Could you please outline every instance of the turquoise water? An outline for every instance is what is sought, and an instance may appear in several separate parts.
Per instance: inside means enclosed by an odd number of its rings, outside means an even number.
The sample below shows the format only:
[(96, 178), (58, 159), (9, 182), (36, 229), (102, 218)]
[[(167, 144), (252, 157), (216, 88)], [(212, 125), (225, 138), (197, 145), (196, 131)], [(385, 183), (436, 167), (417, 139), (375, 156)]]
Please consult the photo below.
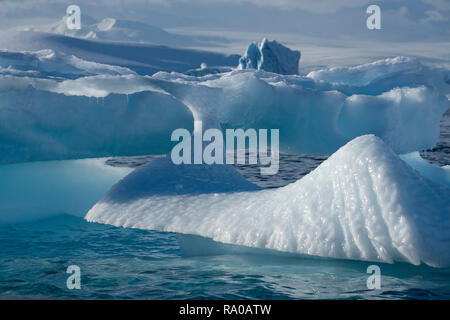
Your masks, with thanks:
[[(182, 256), (175, 234), (119, 228), (97, 224), (90, 224), (79, 218), (65, 215), (32, 223), (0, 228), (0, 294), (1, 298), (106, 299), (305, 299), (327, 298), (352, 299), (368, 298), (373, 299), (450, 299), (450, 269), (438, 269), (422, 266), (418, 267), (406, 264), (379, 264), (381, 271), (381, 290), (368, 290), (366, 286), (368, 262), (364, 262), (289, 256), (277, 256), (269, 254), (242, 254), (207, 256)], [(74, 263), (81, 268), (81, 290), (66, 289), (66, 268)]]
[[(368, 266), (375, 263), (285, 255), (276, 255), (264, 252), (200, 256), (188, 256), (180, 249), (177, 234), (121, 228), (85, 222), (82, 218), (65, 215), (38, 221), (0, 227), (0, 298), (19, 299), (193, 299), (399, 299), (450, 299), (450, 269), (441, 269), (405, 264), (377, 264), (381, 270), (381, 289), (368, 291), (366, 283), (369, 276), (366, 272)], [(247, 179), (266, 187), (277, 187), (296, 180), (317, 166), (325, 158), (319, 156), (281, 155), (279, 174), (270, 178), (260, 176), (257, 167), (238, 167)], [(440, 165), (450, 165), (450, 117), (448, 112), (441, 125), (441, 137), (436, 148), (421, 154), (429, 160)], [(78, 265), (81, 269), (81, 290), (69, 290), (66, 286), (67, 277), (66, 270), (69, 265)], [(132, 159), (117, 159), (110, 161), (111, 165), (135, 166), (152, 158), (139, 157)]]

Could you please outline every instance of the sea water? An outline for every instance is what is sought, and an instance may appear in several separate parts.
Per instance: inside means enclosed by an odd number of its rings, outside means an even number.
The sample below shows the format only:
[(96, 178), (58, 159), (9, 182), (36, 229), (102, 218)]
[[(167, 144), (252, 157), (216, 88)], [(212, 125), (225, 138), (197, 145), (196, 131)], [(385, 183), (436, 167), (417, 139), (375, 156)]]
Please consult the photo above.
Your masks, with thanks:
[[(197, 256), (188, 254), (180, 249), (177, 234), (133, 229), (126, 229), (86, 222), (82, 218), (65, 215), (42, 220), (12, 225), (0, 225), (0, 298), (35, 299), (450, 299), (450, 270), (401, 263), (389, 264), (278, 254), (257, 250), (251, 253), (222, 254)], [(264, 187), (270, 188), (283, 186), (300, 178), (318, 166), (327, 157), (315, 155), (294, 155), (281, 153), (280, 158), (280, 170), (275, 176), (261, 176), (257, 166), (237, 166), (247, 179)], [(431, 162), (441, 166), (450, 164), (450, 113), (448, 111), (441, 122), (441, 136), (435, 148), (422, 152), (422, 156)], [(381, 273), (381, 288), (373, 290), (367, 288), (367, 268), (374, 264), (379, 265)], [(78, 265), (81, 271), (81, 289), (67, 289), (66, 281), (69, 276), (66, 272), (69, 265)], [(152, 157), (118, 158), (107, 160), (108, 164), (116, 166), (138, 166), (153, 159)]]

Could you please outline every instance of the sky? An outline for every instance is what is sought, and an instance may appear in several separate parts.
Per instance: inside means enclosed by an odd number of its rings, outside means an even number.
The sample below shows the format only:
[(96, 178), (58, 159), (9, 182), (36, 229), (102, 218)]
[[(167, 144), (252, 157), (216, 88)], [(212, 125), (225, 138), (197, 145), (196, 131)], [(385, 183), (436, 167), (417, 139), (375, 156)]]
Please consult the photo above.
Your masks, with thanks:
[[(400, 0), (378, 1), (354, 0), (221, 0), (98, 0), (59, 1), (53, 0), (0, 0), (0, 31), (19, 26), (31, 26), (36, 27), (53, 23), (62, 18), (68, 5), (73, 4), (80, 6), (83, 21), (93, 22), (109, 17), (143, 22), (173, 32), (185, 34), (203, 34), (230, 38), (229, 53), (241, 53), (245, 48), (244, 43), (264, 36), (281, 39), (295, 48), (313, 50), (314, 46), (324, 47), (343, 48), (344, 56), (347, 48), (361, 48), (363, 56), (372, 53), (376, 56), (381, 47), (387, 50), (408, 54), (408, 47), (415, 48), (412, 53), (416, 55), (425, 52), (431, 57), (450, 60), (450, 56), (446, 54), (450, 40), (450, 0)], [(371, 4), (379, 5), (381, 9), (381, 30), (368, 30), (366, 26), (367, 13), (366, 8)]]

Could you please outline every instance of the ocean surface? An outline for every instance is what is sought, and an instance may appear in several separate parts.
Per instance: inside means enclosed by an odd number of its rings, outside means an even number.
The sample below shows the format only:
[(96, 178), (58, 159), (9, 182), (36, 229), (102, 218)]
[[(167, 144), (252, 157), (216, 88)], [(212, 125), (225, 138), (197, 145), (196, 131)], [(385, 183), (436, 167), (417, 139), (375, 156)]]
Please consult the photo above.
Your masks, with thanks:
[[(287, 255), (274, 255), (265, 253), (188, 256), (179, 248), (177, 234), (121, 228), (86, 222), (82, 218), (65, 215), (38, 221), (0, 227), (0, 298), (7, 299), (327, 299), (450, 299), (450, 269), (442, 269), (399, 263), (389, 264)], [(260, 176), (258, 166), (238, 166), (239, 171), (249, 180), (267, 188), (283, 186), (300, 178), (319, 165), (326, 157), (321, 156), (280, 154), (280, 172), (274, 176)], [(441, 166), (450, 164), (450, 110), (441, 121), (441, 135), (436, 148), (422, 152), (422, 156), (432, 162)], [(69, 290), (66, 285), (67, 276), (66, 270), (69, 265), (78, 265), (81, 270), (81, 290)], [(381, 289), (369, 290), (365, 284), (368, 278), (367, 267), (373, 264), (379, 265), (381, 272)], [(108, 164), (118, 166), (138, 166), (154, 158), (150, 157), (116, 158), (108, 160)]]

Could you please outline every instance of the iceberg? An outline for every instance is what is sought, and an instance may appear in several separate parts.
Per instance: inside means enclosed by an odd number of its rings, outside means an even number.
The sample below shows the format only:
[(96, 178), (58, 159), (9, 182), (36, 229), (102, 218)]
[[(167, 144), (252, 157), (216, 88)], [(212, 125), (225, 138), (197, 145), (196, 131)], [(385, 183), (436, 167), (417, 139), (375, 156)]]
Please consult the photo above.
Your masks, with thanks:
[[(384, 141), (373, 135), (366, 135), (354, 139), (342, 147), (308, 175), (293, 183), (278, 189), (261, 189), (229, 173), (231, 168), (224, 166), (191, 166), (184, 177), (168, 158), (161, 158), (139, 168), (113, 187), (84, 217), (88, 221), (132, 228), (155, 230), (200, 236), (221, 243), (324, 257), (392, 263), (396, 261), (440, 267), (450, 266), (450, 242), (448, 234), (450, 226), (450, 188), (425, 178), (399, 158)], [(219, 187), (221, 179), (228, 186), (225, 190)], [(175, 184), (182, 176), (181, 187)], [(204, 188), (202, 183), (213, 187)], [(234, 190), (228, 190), (234, 184)]]
[(366, 134), (377, 134), (399, 154), (430, 148), (434, 146), (439, 136), (439, 126), (443, 113), (449, 108), (450, 103), (445, 95), (435, 87), (419, 84), (415, 87), (400, 87), (394, 86), (378, 94), (352, 93), (352, 88), (344, 86), (342, 92), (338, 86), (315, 82), (310, 79), (299, 76), (283, 76), (259, 70), (238, 70), (228, 73), (198, 78), (180, 74), (160, 72), (148, 79), (154, 84), (184, 103), (192, 113), (195, 120), (211, 123), (213, 127), (254, 129), (273, 128), (280, 128), (280, 150), (285, 152), (331, 154), (344, 144), (354, 138)]
[(265, 38), (258, 42), (252, 42), (248, 47), (244, 56), (240, 57), (238, 68), (241, 69), (254, 69), (286, 75), (298, 74), (299, 62), (301, 55), (300, 51), (292, 50), (275, 41), (270, 41)]
[(60, 214), (66, 214), (78, 216), (84, 216), (87, 210), (97, 202), (112, 185), (131, 172), (132, 168), (120, 167), (113, 167), (105, 164), (106, 159), (90, 159), (59, 161), (34, 162), (6, 165), (0, 166), (0, 224), (10, 224), (41, 219)]
[(51, 33), (61, 35), (83, 39), (120, 42), (123, 43), (140, 43), (155, 44), (179, 47), (210, 47), (217, 46), (217, 42), (226, 42), (230, 41), (226, 37), (206, 36), (191, 36), (169, 32), (157, 26), (134, 20), (119, 19), (110, 17), (99, 20), (94, 19), (84, 14), (82, 20), (82, 29), (76, 30), (67, 28), (67, 16), (65, 16), (57, 22), (51, 25), (38, 28), (42, 31)]
[(415, 74), (423, 71), (424, 66), (415, 59), (403, 56), (398, 56), (360, 65), (348, 67), (335, 67), (311, 71), (307, 76), (316, 80), (322, 80), (329, 82), (350, 85), (364, 86), (380, 79), (385, 78), (392, 74), (406, 73), (411, 74)]
[(437, 166), (430, 163), (426, 160), (421, 157), (419, 152), (416, 151), (408, 154), (400, 155), (400, 158), (413, 168), (419, 172), (425, 177), (436, 182), (446, 185), (450, 188), (450, 167), (449, 165), (442, 167)]
[(95, 96), (69, 95), (36, 89), (32, 85), (24, 88), (0, 90), (0, 164), (5, 164), (18, 162), (102, 157), (120, 155), (139, 155), (168, 153), (171, 147), (170, 133), (178, 127), (193, 129), (193, 119), (186, 106), (164, 93), (149, 90), (133, 93), (108, 94), (103, 98), (104, 91), (88, 85), (90, 80), (83, 78), (81, 88), (76, 80), (69, 83), (73, 84), (65, 87), (63, 83), (52, 84), (55, 91), (67, 91), (73, 94), (87, 94)]
[[(209, 128), (280, 129), (280, 151), (292, 153), (329, 154), (359, 135), (374, 134), (382, 138), (398, 155), (434, 147), (439, 136), (440, 119), (450, 105), (441, 77), (443, 70), (433, 79), (433, 72), (402, 73), (415, 68), (415, 62), (399, 60), (403, 67), (385, 60), (360, 68), (367, 70), (375, 69), (371, 74), (374, 80), (361, 85), (351, 85), (296, 75), (282, 75), (255, 69), (237, 70), (198, 77), (175, 72), (159, 72), (151, 76), (142, 76), (134, 73), (110, 74), (107, 66), (95, 68), (84, 60), (81, 70), (87, 73), (98, 72), (102, 74), (74, 76), (69, 66), (66, 74), (57, 79), (53, 77), (10, 74), (0, 74), (0, 163), (111, 156), (157, 154), (166, 153), (171, 149), (170, 133), (177, 128), (193, 129), (194, 120), (202, 121), (205, 130)], [(2, 55), (12, 61), (21, 61), (28, 66), (42, 60), (55, 62), (53, 53), (49, 51), (48, 56), (43, 53)], [(39, 63), (37, 67), (28, 70), (44, 74), (50, 69)], [(13, 66), (4, 59), (3, 66)], [(382, 66), (382, 76), (375, 70)], [(414, 64), (410, 68), (403, 65)]]
[(201, 64), (203, 65), (200, 68), (192, 69), (185, 72), (183, 73), (186, 74), (186, 75), (200, 77), (212, 74), (216, 74), (220, 73), (231, 72), (233, 68), (225, 67), (218, 67), (212, 66), (214, 67), (209, 67), (205, 64)]
[(437, 88), (441, 93), (449, 95), (450, 91), (450, 87), (447, 82), (450, 77), (450, 71), (446, 68), (427, 66), (422, 64), (418, 59), (402, 56), (383, 59), (369, 63), (347, 67), (335, 67), (316, 70), (310, 72), (307, 77), (323, 83), (331, 84), (339, 88), (338, 90), (354, 93), (363, 93), (375, 95), (396, 87), (415, 87), (422, 85)]

